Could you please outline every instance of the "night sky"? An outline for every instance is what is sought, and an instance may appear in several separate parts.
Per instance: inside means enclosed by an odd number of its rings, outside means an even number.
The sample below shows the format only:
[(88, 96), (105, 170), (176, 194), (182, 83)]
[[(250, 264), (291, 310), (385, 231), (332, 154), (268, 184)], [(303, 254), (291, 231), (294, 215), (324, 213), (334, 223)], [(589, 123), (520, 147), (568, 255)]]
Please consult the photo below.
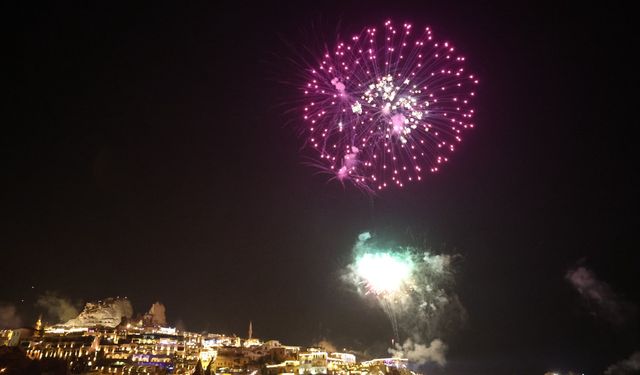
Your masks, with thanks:
[[(415, 237), (442, 252), (462, 254), (456, 289), (469, 315), (466, 325), (444, 338), (450, 347), (446, 374), (538, 374), (557, 368), (595, 374), (640, 349), (637, 319), (639, 257), (636, 238), (638, 176), (631, 148), (637, 120), (638, 61), (633, 52), (639, 44), (630, 9), (530, 5), (446, 4), (423, 2), (295, 2), (258, 6), (240, 2), (165, 6), (154, 2), (134, 8), (113, 3), (37, 6), (31, 3), (4, 12), (17, 50), (3, 58), (16, 61), (17, 69), (4, 71), (11, 77), (2, 134), (3, 167), (0, 303), (16, 305), (26, 325), (37, 316), (36, 296), (51, 291), (77, 302), (119, 295), (130, 298), (137, 312), (145, 312), (155, 300), (165, 303), (170, 323), (182, 322), (189, 330), (245, 334), (250, 319), (256, 336), (304, 346), (322, 338), (357, 349), (384, 348), (393, 333), (382, 310), (351, 292), (339, 279), (358, 234), (366, 229), (399, 240)], [(353, 188), (330, 182), (303, 163), (304, 151), (295, 123), (295, 87), (282, 83), (299, 77), (287, 57), (309, 37), (334, 41), (336, 29), (351, 33), (389, 18), (432, 26), (437, 37), (454, 41), (480, 79), (476, 123), (443, 172), (400, 190), (388, 190), (373, 198)], [(622, 322), (611, 322), (565, 279), (566, 272), (580, 265), (588, 269), (631, 311)]]

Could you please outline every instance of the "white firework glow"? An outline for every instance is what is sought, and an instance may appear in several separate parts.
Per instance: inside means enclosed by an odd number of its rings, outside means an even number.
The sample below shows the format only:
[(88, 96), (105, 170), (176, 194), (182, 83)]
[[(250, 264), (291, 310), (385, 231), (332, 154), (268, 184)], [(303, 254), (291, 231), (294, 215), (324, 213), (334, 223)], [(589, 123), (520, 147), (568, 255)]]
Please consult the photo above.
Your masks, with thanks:
[(376, 294), (393, 294), (399, 292), (403, 286), (407, 284), (411, 278), (414, 266), (410, 257), (388, 253), (365, 253), (357, 258), (354, 268), (355, 274), (365, 282), (369, 290)]

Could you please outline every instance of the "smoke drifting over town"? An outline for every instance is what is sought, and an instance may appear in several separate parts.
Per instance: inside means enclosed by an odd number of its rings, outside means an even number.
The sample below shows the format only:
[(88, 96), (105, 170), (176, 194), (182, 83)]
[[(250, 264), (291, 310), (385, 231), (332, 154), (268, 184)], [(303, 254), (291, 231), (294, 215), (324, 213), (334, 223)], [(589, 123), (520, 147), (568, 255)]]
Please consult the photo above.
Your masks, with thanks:
[(621, 361), (608, 367), (605, 372), (605, 375), (625, 375), (638, 374), (640, 371), (640, 351), (636, 351), (627, 359)]
[(329, 352), (335, 352), (339, 351), (335, 345), (330, 341), (325, 339), (323, 339), (315, 343), (312, 345), (323, 349)]
[(133, 308), (131, 302), (127, 299), (121, 299), (119, 298), (114, 301), (114, 304), (120, 313), (122, 317), (131, 318), (133, 315)]
[(45, 294), (39, 296), (36, 302), (37, 307), (45, 310), (46, 316), (49, 319), (53, 319), (56, 323), (65, 322), (76, 317), (79, 312), (79, 308), (70, 300), (60, 296), (52, 292), (46, 292)]
[(418, 365), (422, 365), (428, 362), (434, 362), (441, 366), (446, 365), (446, 360), (445, 355), (447, 350), (447, 346), (441, 339), (434, 339), (430, 344), (426, 345), (420, 343), (421, 339), (418, 337), (417, 342), (410, 338), (407, 339), (402, 346), (398, 345), (394, 348), (389, 348), (389, 353), (396, 357), (404, 357), (417, 364)]
[(22, 320), (17, 311), (15, 305), (9, 304), (0, 304), (0, 329), (5, 328), (16, 328), (22, 325)]
[(568, 271), (565, 277), (580, 295), (593, 315), (600, 317), (616, 325), (621, 325), (627, 322), (635, 312), (636, 307), (615, 293), (611, 287), (605, 282), (597, 278), (593, 271), (583, 266), (579, 266)]

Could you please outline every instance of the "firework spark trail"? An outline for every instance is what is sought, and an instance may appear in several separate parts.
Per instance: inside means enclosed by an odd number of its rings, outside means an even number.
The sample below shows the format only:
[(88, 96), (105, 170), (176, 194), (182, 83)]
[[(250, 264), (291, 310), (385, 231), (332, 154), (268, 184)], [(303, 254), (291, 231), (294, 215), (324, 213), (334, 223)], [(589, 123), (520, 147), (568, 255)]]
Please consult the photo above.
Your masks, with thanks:
[(397, 292), (407, 283), (413, 268), (413, 263), (411, 259), (407, 257), (398, 256), (387, 253), (364, 253), (359, 256), (353, 269), (358, 277), (362, 279), (368, 293), (373, 294), (377, 297), (383, 309), (389, 318), (393, 329), (396, 341), (399, 340), (399, 330), (397, 318), (395, 311), (393, 307)]
[(398, 320), (395, 312), (393, 309), (392, 302), (386, 299), (381, 298), (383, 299), (379, 299), (379, 303), (381, 304), (382, 308), (385, 313), (389, 318), (394, 334), (394, 342), (398, 342), (400, 339), (400, 333), (398, 324)]
[(437, 172), (462, 139), (463, 131), (474, 127), (472, 120), (474, 113), (471, 102), (478, 79), (464, 69), (465, 59), (449, 42), (436, 42), (429, 27), (417, 32), (409, 22), (397, 27), (387, 20), (381, 31), (373, 27), (368, 27), (347, 41), (339, 41), (330, 49), (326, 49), (315, 66), (310, 67), (303, 90), (306, 99), (302, 111), (309, 143), (317, 151), (318, 165), (341, 181), (349, 181), (368, 191), (381, 190), (390, 186), (403, 187), (405, 183), (423, 180), (424, 172)]
[[(443, 365), (446, 346), (438, 337), (450, 328), (463, 322), (465, 318), (465, 311), (454, 292), (454, 279), (452, 269), (452, 257), (447, 255), (437, 255), (412, 247), (383, 245), (367, 232), (360, 234), (353, 249), (354, 261), (349, 265), (345, 279), (365, 298), (373, 296), (389, 318), (395, 337), (396, 346), (390, 349), (391, 354), (412, 357), (419, 364), (431, 359)], [(405, 340), (402, 345), (401, 337)]]

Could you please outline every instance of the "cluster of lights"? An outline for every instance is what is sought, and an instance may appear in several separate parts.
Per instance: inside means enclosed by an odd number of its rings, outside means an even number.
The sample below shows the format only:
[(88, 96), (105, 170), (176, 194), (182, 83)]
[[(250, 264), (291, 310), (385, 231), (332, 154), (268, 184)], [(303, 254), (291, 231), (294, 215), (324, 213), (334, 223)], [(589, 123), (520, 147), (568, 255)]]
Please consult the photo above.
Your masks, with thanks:
[[(318, 348), (310, 348), (305, 352), (300, 352), (300, 347), (282, 345), (276, 340), (263, 342), (256, 338), (243, 340), (257, 345), (223, 346), (215, 349), (205, 344), (208, 338), (227, 340), (235, 337), (214, 334), (206, 335), (179, 331), (162, 327), (139, 327), (129, 324), (125, 328), (77, 332), (55, 333), (50, 330), (43, 330), (43, 334), (30, 339), (26, 355), (33, 360), (41, 360), (47, 358), (58, 358), (64, 360), (72, 367), (75, 363), (89, 372), (122, 374), (167, 372), (179, 374), (188, 374), (194, 372), (198, 360), (204, 369), (217, 359), (220, 350), (223, 358), (230, 355), (234, 357), (242, 356), (247, 360), (255, 360), (257, 354), (262, 358), (268, 358), (274, 354), (269, 349), (285, 349), (284, 355), (289, 357), (280, 363), (267, 363), (266, 368), (279, 372), (284, 369), (287, 373), (300, 374), (325, 374), (329, 371), (342, 373), (357, 372), (365, 375), (369, 373), (369, 367), (378, 363), (357, 361), (353, 353), (328, 352)], [(231, 373), (238, 373), (244, 371), (243, 364), (233, 359), (225, 363), (228, 367), (221, 367), (216, 363), (215, 367)], [(401, 359), (388, 359), (383, 360), (396, 362)], [(249, 375), (256, 375), (258, 370), (254, 370)], [(1, 372), (7, 370), (0, 367)]]
[(371, 27), (352, 37), (350, 42), (338, 42), (333, 50), (326, 50), (317, 66), (309, 68), (308, 80), (303, 89), (306, 99), (302, 110), (310, 143), (318, 152), (319, 166), (341, 181), (351, 181), (357, 186), (369, 191), (381, 190), (389, 186), (403, 187), (405, 183), (422, 180), (424, 171), (437, 172), (460, 141), (464, 130), (473, 128), (471, 100), (475, 95), (474, 88), (478, 81), (476, 77), (465, 70), (465, 57), (458, 54), (450, 43), (433, 41), (431, 28), (426, 27), (422, 33), (414, 31), (410, 23), (396, 28), (391, 21), (386, 21), (383, 34)]
[[(128, 324), (126, 330), (115, 330), (111, 332), (106, 332), (102, 330), (92, 330), (87, 327), (81, 331), (75, 330), (61, 331), (53, 329), (44, 329), (44, 336), (37, 336), (30, 340), (27, 354), (30, 358), (38, 360), (45, 358), (58, 358), (70, 361), (70, 366), (77, 358), (85, 358), (89, 360), (86, 365), (95, 370), (99, 369), (101, 373), (127, 373), (154, 372), (153, 366), (172, 367), (175, 360), (179, 359), (180, 364), (174, 369), (177, 373), (189, 373), (195, 368), (195, 364), (204, 351), (209, 355), (208, 360), (215, 359), (216, 351), (201, 344), (201, 335), (184, 332), (179, 332), (174, 328), (162, 327), (144, 328)], [(99, 354), (112, 363), (108, 366), (99, 368), (92, 365), (97, 361)], [(126, 338), (124, 342), (119, 341)]]

